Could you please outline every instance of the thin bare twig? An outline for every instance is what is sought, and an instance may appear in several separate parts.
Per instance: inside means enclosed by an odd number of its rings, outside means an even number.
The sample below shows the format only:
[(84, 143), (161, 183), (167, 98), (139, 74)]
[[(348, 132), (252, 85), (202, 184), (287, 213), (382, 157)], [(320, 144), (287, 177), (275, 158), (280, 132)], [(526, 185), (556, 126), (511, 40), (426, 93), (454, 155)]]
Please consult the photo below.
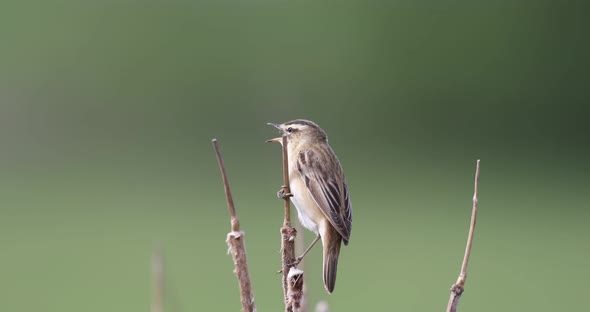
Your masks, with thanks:
[(480, 160), (477, 160), (475, 177), (474, 188), (473, 202), (470, 226), (468, 236), (465, 252), (459, 276), (456, 282), (452, 286), (450, 290), (450, 296), (446, 311), (449, 312), (455, 312), (464, 289), (464, 287), (467, 275), (467, 268), (471, 251), (476, 221), (478, 200), (477, 196), (478, 190), (478, 183), (480, 171)]
[(285, 204), (284, 225), (291, 226), (290, 211), (290, 186), (288, 162), (287, 144), (288, 144), (286, 136), (282, 136), (282, 147), (283, 169), (283, 182), (282, 189), (283, 199), (285, 200)]
[[(302, 296), (296, 296), (291, 298), (289, 295), (295, 291), (289, 288), (293, 288), (293, 283), (289, 283), (289, 274), (292, 268), (296, 269), (295, 244), (295, 238), (297, 234), (296, 229), (291, 226), (290, 211), (290, 196), (288, 159), (287, 148), (287, 140), (286, 136), (282, 136), (282, 143), (283, 169), (283, 184), (281, 188), (282, 196), (284, 200), (284, 206), (285, 210), (283, 226), (281, 228), (281, 251), (283, 282), (283, 287), (285, 307), (285, 311), (290, 312), (299, 311), (293, 307), (300, 307), (300, 301)], [(298, 280), (303, 286), (303, 271), (298, 270)]]
[(165, 279), (164, 276), (164, 258), (162, 248), (160, 244), (157, 244), (153, 251), (152, 258), (152, 299), (151, 312), (163, 312), (164, 310)]
[(242, 306), (242, 311), (247, 312), (252, 312), (256, 311), (253, 293), (248, 268), (247, 259), (244, 241), (244, 233), (240, 231), (239, 220), (236, 213), (232, 196), (223, 160), (216, 139), (213, 139), (212, 142), (217, 158), (223, 181), (227, 201), (228, 209), (231, 219), (231, 232), (228, 233), (226, 241), (228, 245), (228, 252), (231, 253), (235, 267), (235, 273), (238, 280), (240, 291), (240, 295)]
[(223, 160), (218, 146), (217, 139), (213, 139), (212, 142), (215, 151), (222, 177), (225, 191), (228, 209), (231, 219), (230, 224), (231, 222), (231, 230), (238, 233), (240, 227), (234, 205), (233, 198), (229, 184)]

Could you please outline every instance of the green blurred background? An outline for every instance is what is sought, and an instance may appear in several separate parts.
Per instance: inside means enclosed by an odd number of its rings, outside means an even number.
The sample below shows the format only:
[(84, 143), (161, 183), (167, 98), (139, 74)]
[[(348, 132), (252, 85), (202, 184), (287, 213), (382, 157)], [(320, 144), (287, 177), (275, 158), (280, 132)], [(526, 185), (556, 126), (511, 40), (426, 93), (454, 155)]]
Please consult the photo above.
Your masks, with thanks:
[(282, 220), (282, 203), (274, 197), (281, 183), (280, 147), (262, 143), (278, 133), (264, 124), (302, 118), (314, 120), (326, 130), (346, 172), (355, 214), (351, 243), (341, 254), (336, 292), (328, 296), (322, 288), (319, 247), (309, 255), (306, 269), (311, 303), (327, 299), (332, 311), (442, 311), (446, 305), (449, 286), (457, 279), (469, 222), (475, 160), (481, 158), (480, 211), (466, 291), (459, 310), (467, 311), (549, 311), (586, 311), (587, 305), (590, 249), (588, 109), (589, 83), (588, 5), (581, 1), (447, 1), (235, 1), (3, 1), (0, 5), (0, 276), (0, 311), (148, 311), (150, 306), (150, 256), (156, 241), (164, 246), (167, 278), (166, 311), (238, 311), (240, 306), (232, 262), (224, 242), (229, 225), (222, 185), (210, 140), (218, 137), (225, 159), (247, 245), (256, 302), (261, 312), (282, 310), (279, 268), (279, 230)]

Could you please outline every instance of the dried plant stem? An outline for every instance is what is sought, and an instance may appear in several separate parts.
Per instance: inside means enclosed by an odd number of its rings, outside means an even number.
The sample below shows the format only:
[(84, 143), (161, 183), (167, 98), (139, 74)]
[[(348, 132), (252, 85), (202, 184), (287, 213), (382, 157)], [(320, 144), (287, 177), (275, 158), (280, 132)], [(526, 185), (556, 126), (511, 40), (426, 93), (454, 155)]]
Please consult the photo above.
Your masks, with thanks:
[(288, 153), (287, 144), (288, 144), (286, 136), (282, 136), (282, 148), (283, 170), (283, 183), (282, 187), (283, 199), (285, 200), (285, 204), (284, 225), (291, 227), (290, 210), (290, 186), (288, 162)]
[(225, 191), (228, 209), (231, 219), (230, 221), (231, 225), (231, 230), (237, 232), (240, 230), (239, 220), (238, 220), (234, 205), (233, 198), (229, 184), (228, 179), (225, 168), (224, 162), (221, 155), (218, 145), (217, 140), (213, 138), (212, 142), (216, 155), (221, 173), (224, 186), (224, 191)]
[(468, 236), (465, 252), (459, 276), (455, 284), (453, 284), (450, 290), (450, 296), (446, 311), (449, 312), (455, 312), (464, 289), (464, 287), (467, 275), (467, 268), (471, 251), (476, 221), (478, 200), (477, 196), (478, 190), (478, 184), (480, 169), (480, 160), (477, 160), (475, 177), (473, 202), (470, 226)]
[[(295, 241), (295, 254), (302, 255), (305, 250), (303, 249), (305, 245), (305, 238), (303, 226), (299, 220), (295, 223), (295, 227), (297, 234)], [(307, 297), (308, 289), (307, 284), (303, 284), (303, 295), (300, 301), (300, 307), (299, 312), (307, 312)], [(298, 268), (303, 271), (305, 271), (305, 258), (302, 258), (298, 265)]]
[(152, 255), (152, 299), (151, 312), (164, 312), (164, 294), (165, 289), (164, 284), (165, 284), (164, 271), (164, 258), (162, 248), (158, 243), (155, 248)]
[[(290, 196), (288, 158), (287, 149), (287, 138), (283, 135), (282, 140), (283, 172), (283, 184), (281, 188), (281, 192), (284, 200), (284, 221), (281, 230), (281, 251), (283, 282), (283, 287), (285, 307), (285, 311), (290, 312), (299, 311), (300, 301), (302, 297), (303, 277), (303, 271), (297, 269), (295, 265), (296, 261), (295, 252), (295, 240), (297, 233), (296, 229), (291, 226), (290, 211)], [(290, 282), (289, 275), (292, 268), (297, 270), (297, 283)], [(292, 288), (301, 284), (301, 291)], [(295, 293), (301, 293), (301, 296), (291, 296)]]
[(301, 303), (304, 295), (303, 290), (303, 279), (304, 271), (300, 270), (295, 267), (291, 267), (288, 274), (288, 300), (292, 310), (290, 311), (298, 312), (302, 312), (301, 307)]
[(228, 209), (230, 216), (231, 232), (228, 233), (226, 241), (234, 262), (236, 275), (238, 280), (240, 291), (240, 295), (242, 306), (242, 311), (247, 312), (252, 312), (256, 310), (252, 288), (248, 268), (246, 252), (244, 242), (244, 233), (240, 231), (239, 220), (236, 213), (232, 196), (223, 160), (216, 139), (213, 139), (212, 142), (218, 162), (222, 177), (227, 201)]

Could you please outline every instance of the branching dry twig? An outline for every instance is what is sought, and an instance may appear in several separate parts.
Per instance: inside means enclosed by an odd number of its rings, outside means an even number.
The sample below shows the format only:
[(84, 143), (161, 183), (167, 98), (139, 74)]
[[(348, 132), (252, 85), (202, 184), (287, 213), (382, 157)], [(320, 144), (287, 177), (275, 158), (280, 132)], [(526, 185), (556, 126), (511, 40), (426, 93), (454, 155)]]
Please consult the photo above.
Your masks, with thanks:
[(470, 226), (469, 230), (468, 235), (467, 243), (463, 260), (460, 273), (458, 278), (455, 284), (453, 284), (450, 290), (450, 296), (447, 307), (446, 312), (455, 312), (457, 308), (459, 301), (464, 290), (464, 287), (467, 275), (467, 268), (471, 251), (476, 221), (478, 200), (477, 198), (478, 188), (478, 184), (480, 168), (480, 160), (477, 160), (475, 177), (473, 203)]
[[(281, 193), (285, 203), (284, 205), (285, 209), (283, 226), (281, 228), (281, 251), (283, 282), (284, 299), (285, 305), (285, 311), (290, 312), (299, 311), (301, 296), (296, 296), (292, 297), (289, 295), (298, 291), (291, 289), (294, 283), (289, 283), (289, 275), (291, 271), (291, 268), (296, 269), (295, 244), (295, 238), (298, 232), (291, 226), (290, 211), (290, 196), (288, 159), (287, 148), (287, 138), (283, 135), (282, 140), (283, 172), (283, 184), (281, 188)], [(297, 270), (298, 283), (294, 284), (300, 284), (303, 288), (303, 271)]]
[(226, 243), (227, 243), (235, 265), (235, 273), (238, 279), (242, 307), (242, 311), (247, 312), (252, 312), (256, 311), (253, 293), (248, 268), (246, 252), (244, 242), (244, 233), (240, 231), (239, 220), (236, 213), (232, 196), (223, 160), (216, 139), (213, 139), (212, 142), (217, 158), (223, 181), (227, 202), (229, 212), (231, 220), (231, 232), (228, 233)]

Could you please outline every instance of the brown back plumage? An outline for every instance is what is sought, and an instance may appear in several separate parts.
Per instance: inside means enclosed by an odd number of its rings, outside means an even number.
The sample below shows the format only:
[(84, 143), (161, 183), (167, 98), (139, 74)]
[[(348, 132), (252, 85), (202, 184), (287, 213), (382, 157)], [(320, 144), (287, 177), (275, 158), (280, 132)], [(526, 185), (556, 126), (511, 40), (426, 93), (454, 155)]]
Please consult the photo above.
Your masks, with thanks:
[[(347, 245), (351, 235), (352, 219), (352, 209), (343, 171), (339, 162), (331, 148), (319, 150), (306, 149), (300, 152), (297, 159), (297, 168), (303, 179), (310, 193), (318, 206), (326, 216), (332, 225), (343, 238), (345, 245)], [(334, 168), (327, 168), (321, 163), (321, 159), (326, 159), (337, 167)], [(322, 156), (316, 153), (324, 153)]]

